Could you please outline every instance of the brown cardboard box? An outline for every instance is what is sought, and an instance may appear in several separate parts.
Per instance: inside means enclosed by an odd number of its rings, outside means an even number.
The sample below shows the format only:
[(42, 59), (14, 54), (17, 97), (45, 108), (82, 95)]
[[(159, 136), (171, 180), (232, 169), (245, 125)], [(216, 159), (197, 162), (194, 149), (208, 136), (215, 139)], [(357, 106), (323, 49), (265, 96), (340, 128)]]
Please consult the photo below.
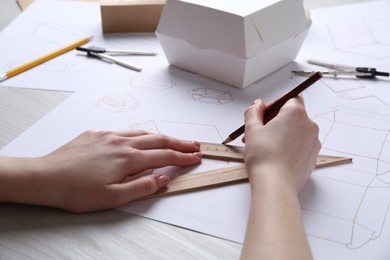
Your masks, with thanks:
[(102, 25), (103, 33), (118, 32), (154, 32), (156, 29), (166, 0), (100, 0), (101, 6)]

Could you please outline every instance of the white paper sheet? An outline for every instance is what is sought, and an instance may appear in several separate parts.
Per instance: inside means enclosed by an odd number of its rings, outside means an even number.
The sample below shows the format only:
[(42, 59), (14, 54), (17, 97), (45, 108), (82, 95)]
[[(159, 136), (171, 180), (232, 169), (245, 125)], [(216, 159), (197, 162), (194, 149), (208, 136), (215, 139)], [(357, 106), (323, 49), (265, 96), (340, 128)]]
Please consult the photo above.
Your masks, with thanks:
[[(390, 241), (389, 215), (390, 183), (390, 143), (389, 139), (390, 125), (389, 80), (322, 79), (304, 93), (305, 101), (310, 117), (320, 125), (320, 139), (323, 145), (321, 153), (352, 157), (354, 163), (316, 170), (301, 195), (302, 209), (305, 226), (315, 259), (389, 259), (388, 241)], [(172, 135), (184, 139), (212, 142), (220, 142), (233, 130), (243, 123), (243, 111), (255, 97), (260, 97), (269, 102), (302, 81), (303, 77), (291, 76), (290, 71), (297, 67), (313, 68), (302, 61), (285, 67), (243, 91), (166, 65), (162, 58), (141, 74), (132, 73), (126, 80), (120, 77), (112, 84), (97, 82), (94, 87), (83, 88), (73, 95), (54, 111), (40, 121), (2, 150), (0, 154), (20, 156), (38, 156), (48, 153), (87, 129), (145, 129), (149, 131)], [(238, 242), (243, 242), (249, 206), (250, 193), (248, 183), (225, 187), (153, 200), (134, 203), (124, 206), (122, 210)], [(341, 49), (354, 42), (330, 37), (330, 25), (346, 24), (360, 25), (362, 20), (367, 21), (369, 16), (381, 20), (368, 28), (370, 32), (378, 32), (389, 20), (390, 2), (374, 2), (343, 7), (316, 10), (312, 12), (313, 25), (300, 55), (300, 59), (312, 58), (328, 60), (344, 64), (375, 67), (384, 71), (390, 71), (388, 52), (378, 51), (378, 44), (368, 43), (373, 53), (383, 53), (381, 57), (366, 55), (366, 48), (345, 51)], [(187, 170), (193, 172), (229, 166), (229, 162), (205, 160), (199, 167)], [(375, 42), (388, 40), (383, 32), (375, 34)], [(358, 39), (367, 34), (356, 31), (349, 39)], [(178, 169), (170, 168), (165, 170), (175, 173)], [(184, 174), (187, 169), (179, 169)]]
[[(56, 50), (85, 37), (93, 36), (92, 40), (83, 46), (96, 46), (108, 49), (143, 50), (152, 50), (158, 52), (157, 56), (116, 56), (121, 60), (141, 66), (144, 74), (156, 64), (167, 62), (161, 48), (153, 33), (102, 34), (99, 3), (56, 1), (39, 0), (33, 3), (0, 33), (0, 74), (18, 66)], [(129, 81), (131, 77), (136, 76), (140, 73), (117, 65), (101, 61), (95, 58), (87, 58), (83, 52), (73, 50), (0, 83), (1, 86), (73, 91), (94, 86), (98, 84), (112, 85), (119, 81)]]

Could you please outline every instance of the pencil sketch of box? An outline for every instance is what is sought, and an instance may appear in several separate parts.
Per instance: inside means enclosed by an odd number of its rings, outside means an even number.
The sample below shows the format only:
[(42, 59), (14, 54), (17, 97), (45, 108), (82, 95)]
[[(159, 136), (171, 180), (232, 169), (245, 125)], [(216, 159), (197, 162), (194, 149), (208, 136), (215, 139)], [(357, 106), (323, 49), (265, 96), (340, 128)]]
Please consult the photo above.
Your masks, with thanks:
[(310, 26), (311, 21), (304, 9), (302, 0), (270, 0), (266, 1), (250, 0), (235, 1), (215, 0), (167, 0), (156, 33), (170, 64), (231, 85), (241, 88), (245, 87), (285, 65), (295, 59)]
[(360, 248), (380, 237), (388, 214), (390, 202), (390, 146), (390, 115), (382, 114), (375, 114), (371, 112), (343, 107), (335, 107), (333, 111), (318, 115), (315, 120), (320, 126), (322, 133), (322, 152), (342, 156), (348, 156), (353, 158), (353, 163), (343, 166), (315, 170), (311, 180), (301, 194), (301, 199), (303, 211), (303, 217), (307, 234), (343, 245), (352, 249)]
[(203, 88), (198, 88), (190, 91), (189, 92), (192, 96), (195, 102), (196, 101), (209, 103), (218, 104), (225, 104), (229, 102), (233, 101), (233, 97), (229, 91), (225, 91), (213, 89)]
[(137, 99), (126, 93), (120, 93), (118, 94), (106, 95), (102, 97), (97, 101), (95, 105), (101, 109), (102, 109), (108, 112), (123, 112), (132, 111), (136, 110), (139, 106), (139, 102)]

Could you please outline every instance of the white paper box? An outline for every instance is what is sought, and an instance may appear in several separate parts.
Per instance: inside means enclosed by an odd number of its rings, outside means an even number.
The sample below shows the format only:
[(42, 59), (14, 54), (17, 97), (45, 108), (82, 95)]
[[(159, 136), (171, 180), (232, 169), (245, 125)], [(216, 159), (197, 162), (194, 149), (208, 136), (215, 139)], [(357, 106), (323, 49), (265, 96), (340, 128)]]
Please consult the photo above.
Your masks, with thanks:
[(156, 33), (170, 64), (208, 77), (237, 87), (243, 88), (292, 61), (296, 56), (311, 25), (311, 21), (304, 9), (302, 0), (171, 0), (167, 0)]

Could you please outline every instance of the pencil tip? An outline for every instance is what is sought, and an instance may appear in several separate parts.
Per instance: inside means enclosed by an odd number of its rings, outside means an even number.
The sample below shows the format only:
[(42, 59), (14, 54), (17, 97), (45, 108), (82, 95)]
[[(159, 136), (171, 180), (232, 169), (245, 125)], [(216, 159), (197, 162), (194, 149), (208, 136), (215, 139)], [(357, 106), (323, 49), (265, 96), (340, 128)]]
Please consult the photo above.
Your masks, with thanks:
[(224, 145), (225, 145), (233, 140), (229, 137), (225, 139), (222, 143)]

